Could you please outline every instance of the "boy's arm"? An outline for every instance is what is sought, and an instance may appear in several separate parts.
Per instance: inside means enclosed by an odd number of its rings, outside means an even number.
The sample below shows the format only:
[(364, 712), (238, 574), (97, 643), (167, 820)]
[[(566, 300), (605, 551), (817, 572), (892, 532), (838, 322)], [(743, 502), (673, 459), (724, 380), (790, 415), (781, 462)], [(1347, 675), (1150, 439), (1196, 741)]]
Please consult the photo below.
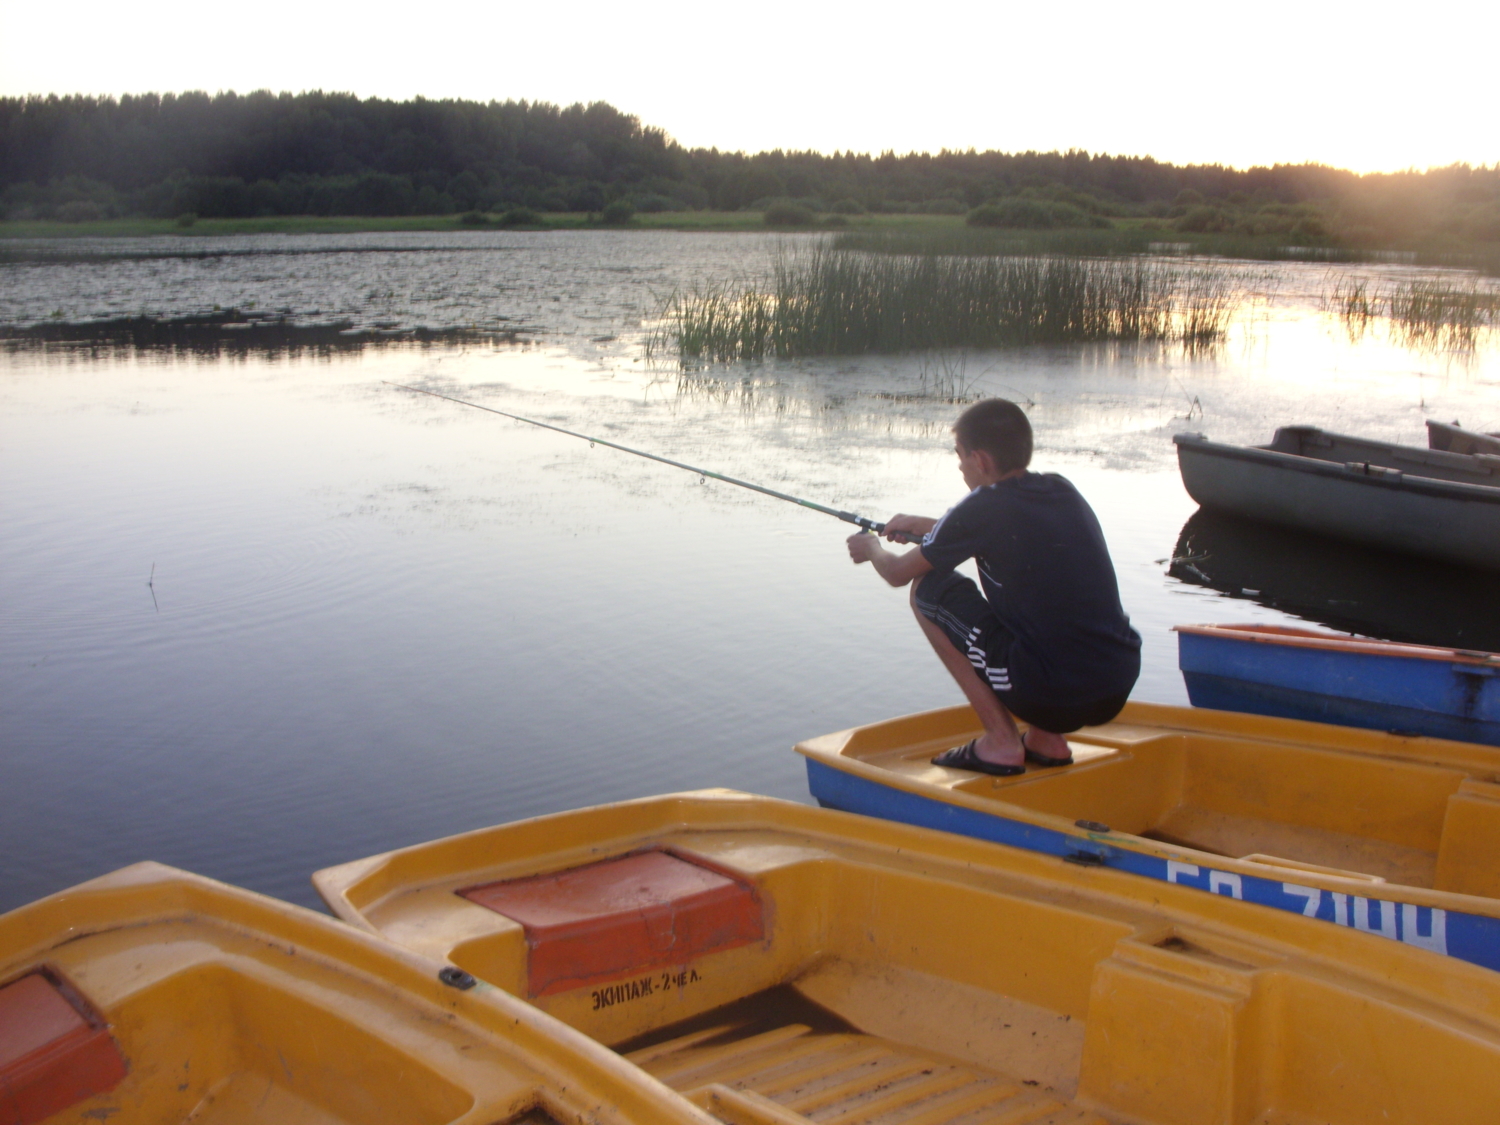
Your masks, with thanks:
[(902, 587), (932, 570), (933, 566), (923, 555), (920, 547), (914, 547), (909, 551), (899, 554), (887, 550), (876, 535), (861, 532), (849, 537), (847, 543), (850, 555), (856, 564), (870, 562), (883, 579), (892, 587)]

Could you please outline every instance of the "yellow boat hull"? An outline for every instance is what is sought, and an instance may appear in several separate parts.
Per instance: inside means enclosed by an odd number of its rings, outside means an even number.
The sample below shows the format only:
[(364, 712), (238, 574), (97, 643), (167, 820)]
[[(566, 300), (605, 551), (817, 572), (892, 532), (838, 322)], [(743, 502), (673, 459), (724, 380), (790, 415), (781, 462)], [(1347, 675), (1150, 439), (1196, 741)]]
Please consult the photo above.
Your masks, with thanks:
[(716, 790), (629, 802), (482, 830), (324, 870), (313, 881), (338, 917), (431, 958), (450, 960), (616, 1049), (723, 1119), (765, 1125), (831, 1121), (902, 1125), (989, 1121), (1216, 1123), (1491, 1122), (1500, 1099), (1500, 976), (1449, 958), (1224, 898), (937, 832)]
[(712, 1118), (580, 1034), (494, 988), (463, 976), (418, 957), (308, 911), (155, 864), (139, 864), (0, 916), (0, 1120), (7, 1125), (132, 1125), (265, 1123), (269, 1125), (468, 1125), (590, 1123), (711, 1125)]
[(1001, 778), (932, 765), (933, 754), (976, 736), (982, 730), (969, 707), (956, 707), (894, 719), (801, 742), (813, 795), (830, 807), (916, 824), (1073, 858), (1333, 922), (1500, 970), (1500, 777), (1500, 748), (1238, 713), (1131, 702), (1114, 722), (1069, 735), (1075, 765)]

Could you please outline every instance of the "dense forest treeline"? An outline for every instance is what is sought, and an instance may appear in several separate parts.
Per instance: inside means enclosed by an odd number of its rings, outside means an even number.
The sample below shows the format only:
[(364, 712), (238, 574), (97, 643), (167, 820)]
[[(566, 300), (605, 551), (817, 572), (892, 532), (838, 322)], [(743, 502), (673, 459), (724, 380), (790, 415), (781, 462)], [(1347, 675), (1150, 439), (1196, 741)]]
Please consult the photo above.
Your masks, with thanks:
[(751, 155), (680, 147), (664, 133), (605, 103), (560, 107), (544, 103), (361, 99), (345, 93), (100, 96), (0, 98), (0, 218), (85, 220), (123, 216), (406, 215), (508, 210), (596, 212), (621, 199), (638, 211), (766, 209), (776, 203), (822, 212), (967, 212), (975, 222), (1014, 227), (1099, 227), (1130, 219), (1184, 232), (1226, 232), (1312, 245), (1426, 246), (1500, 242), (1500, 165), (1364, 175), (1313, 164), (1237, 170), (1215, 165), (1175, 166), (1149, 158), (1066, 153), (955, 152), (871, 155), (773, 151)]

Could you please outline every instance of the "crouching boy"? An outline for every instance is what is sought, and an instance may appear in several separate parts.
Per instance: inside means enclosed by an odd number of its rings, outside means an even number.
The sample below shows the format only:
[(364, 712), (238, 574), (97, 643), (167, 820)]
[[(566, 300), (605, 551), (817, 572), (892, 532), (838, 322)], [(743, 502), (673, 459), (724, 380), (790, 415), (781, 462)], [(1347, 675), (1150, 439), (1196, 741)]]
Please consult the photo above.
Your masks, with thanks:
[[(899, 554), (886, 549), (877, 537), (860, 532), (846, 541), (855, 564), (867, 562), (893, 587), (913, 583), (911, 602), (922, 630), (983, 723), (983, 736), (932, 759), (936, 764), (1003, 776), (1023, 773), (1027, 760), (1037, 766), (1062, 766), (1072, 762), (1065, 734), (1113, 719), (1123, 707), (1139, 673), (1140, 639), (1121, 607), (1116, 577), (1096, 516), (1074, 486), (1059, 474), (1029, 472), (1033, 434), (1022, 409), (1004, 399), (987, 399), (965, 409), (953, 428), (960, 471), (971, 492), (940, 519), (898, 514), (886, 523), (886, 539), (921, 540), (920, 546)], [(970, 557), (976, 559), (982, 591), (953, 569)], [(1029, 725), (1024, 739), (1014, 718)]]

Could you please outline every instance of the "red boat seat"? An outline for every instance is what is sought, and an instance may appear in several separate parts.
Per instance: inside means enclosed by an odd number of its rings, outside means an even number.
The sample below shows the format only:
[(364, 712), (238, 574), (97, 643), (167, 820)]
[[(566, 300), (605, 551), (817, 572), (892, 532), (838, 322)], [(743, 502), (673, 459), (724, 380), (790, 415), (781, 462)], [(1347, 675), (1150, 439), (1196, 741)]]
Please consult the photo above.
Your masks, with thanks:
[(700, 863), (654, 849), (556, 873), (477, 886), (458, 891), (463, 897), (523, 924), (528, 942), (528, 995), (537, 997), (668, 967), (680, 967), (705, 954), (761, 940), (764, 935), (763, 907), (753, 886)]
[(74, 990), (48, 971), (35, 971), (0, 988), (0, 1121), (7, 1125), (33, 1125), (81, 1101), (113, 1088), (126, 1075), (126, 1063), (103, 1021)]

